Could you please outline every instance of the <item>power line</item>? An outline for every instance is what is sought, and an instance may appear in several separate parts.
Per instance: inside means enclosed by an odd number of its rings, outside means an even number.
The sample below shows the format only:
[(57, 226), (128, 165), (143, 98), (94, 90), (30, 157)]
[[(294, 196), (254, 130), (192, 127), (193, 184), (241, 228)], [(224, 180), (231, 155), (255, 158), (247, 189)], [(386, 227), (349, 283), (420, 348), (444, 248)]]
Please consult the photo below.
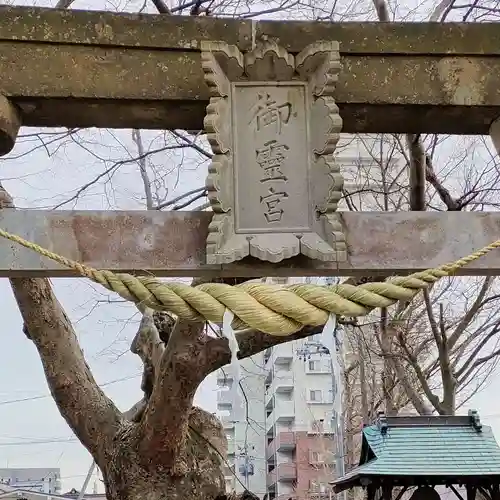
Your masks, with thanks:
[(5, 442), (0, 442), (0, 447), (5, 446), (18, 446), (31, 445), (29, 446), (40, 444), (52, 444), (56, 443), (59, 444), (63, 444), (75, 442), (79, 442), (78, 438), (58, 438), (54, 439), (44, 439), (28, 441), (30, 440), (17, 441)]
[[(0, 437), (0, 439), (10, 438), (19, 439), (19, 441), (14, 441), (0, 442), (0, 447), (5, 446), (16, 446), (48, 444), (62, 444), (78, 442), (80, 441), (75, 437), (42, 439), (16, 437), (12, 436)], [(5, 405), (37, 400), (44, 399), (52, 397), (50, 393), (44, 395), (40, 395), (24, 398), (20, 398), (12, 400), (0, 401), (0, 406)], [(106, 382), (100, 385), (100, 387), (104, 387), (139, 377), (140, 373), (128, 376)]]
[[(37, 400), (42, 399), (50, 398), (53, 396), (49, 393), (50, 394), (38, 395), (24, 398), (20, 398), (11, 400), (0, 401), (0, 406), (11, 404), (19, 403)], [(133, 378), (137, 378), (142, 375), (140, 373), (138, 374), (129, 376), (103, 383), (98, 387), (104, 387), (128, 380), (135, 379)]]

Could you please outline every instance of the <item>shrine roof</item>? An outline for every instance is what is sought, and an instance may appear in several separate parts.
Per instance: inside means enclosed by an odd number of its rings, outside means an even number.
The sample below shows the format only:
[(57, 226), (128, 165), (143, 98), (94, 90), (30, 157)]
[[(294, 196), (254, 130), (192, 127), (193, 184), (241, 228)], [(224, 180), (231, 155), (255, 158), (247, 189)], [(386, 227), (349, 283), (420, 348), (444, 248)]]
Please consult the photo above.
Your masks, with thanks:
[(500, 476), (500, 449), (490, 427), (482, 425), (476, 412), (469, 412), (469, 416), (441, 416), (379, 417), (377, 423), (363, 429), (362, 447), (359, 466), (331, 483), (336, 491), (341, 491), (354, 486), (364, 486), (371, 483), (390, 478), (397, 484), (419, 484), (419, 479), (425, 478), (434, 484), (455, 484), (480, 477)]

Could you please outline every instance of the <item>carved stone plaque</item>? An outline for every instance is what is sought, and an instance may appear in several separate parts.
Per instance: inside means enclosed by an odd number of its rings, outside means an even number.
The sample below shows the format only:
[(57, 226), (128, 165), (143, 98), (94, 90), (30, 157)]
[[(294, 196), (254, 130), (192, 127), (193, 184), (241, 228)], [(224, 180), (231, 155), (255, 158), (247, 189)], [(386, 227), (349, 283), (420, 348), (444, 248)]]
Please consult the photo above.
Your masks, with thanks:
[(206, 81), (212, 93), (204, 123), (208, 138), (214, 154), (207, 179), (208, 194), (214, 214), (207, 239), (207, 264), (222, 264), (232, 262), (250, 255), (274, 263), (301, 254), (324, 261), (344, 261), (346, 257), (345, 237), (336, 211), (344, 180), (332, 157), (342, 124), (332, 93), (340, 69), (338, 42), (320, 42), (309, 46), (295, 57), (274, 43), (263, 40), (253, 51), (242, 54), (236, 47), (220, 42), (202, 42), (202, 62)]

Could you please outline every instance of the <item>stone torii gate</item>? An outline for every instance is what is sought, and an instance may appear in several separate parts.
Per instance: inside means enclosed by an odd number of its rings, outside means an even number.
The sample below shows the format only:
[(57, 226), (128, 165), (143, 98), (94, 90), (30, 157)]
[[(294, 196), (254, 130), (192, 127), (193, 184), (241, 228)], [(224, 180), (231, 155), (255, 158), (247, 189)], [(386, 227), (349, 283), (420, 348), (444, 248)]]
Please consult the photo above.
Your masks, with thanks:
[[(207, 85), (207, 63), (202, 61), (201, 51), (225, 52), (212, 42), (224, 42), (246, 54), (261, 40), (275, 42), (286, 52), (282, 61), (302, 61), (304, 70), (322, 52), (303, 53), (320, 40), (334, 54), (335, 42), (339, 42), (341, 67), (333, 94), (343, 122), (343, 133), (408, 133), (489, 134), (500, 149), (500, 92), (500, 49), (497, 24), (439, 24), (276, 22), (74, 11), (2, 6), (0, 10), (0, 132), (0, 155), (11, 151), (20, 125), (50, 127), (56, 126), (202, 130), (209, 98), (215, 91)], [(342, 259), (312, 258), (302, 255), (280, 259), (279, 267), (265, 259), (207, 261), (206, 244), (212, 213), (201, 212), (4, 211), (0, 212), (0, 227), (72, 259), (97, 268), (125, 272), (139, 270), (161, 276), (231, 276), (384, 275), (405, 273), (435, 267), (466, 255), (497, 239), (500, 232), (500, 213), (341, 212), (338, 218), (346, 248)], [(5, 240), (0, 240), (0, 276), (72, 276), (74, 272)], [(500, 253), (494, 252), (458, 271), (470, 275), (499, 274)], [(228, 57), (223, 71), (235, 72)]]

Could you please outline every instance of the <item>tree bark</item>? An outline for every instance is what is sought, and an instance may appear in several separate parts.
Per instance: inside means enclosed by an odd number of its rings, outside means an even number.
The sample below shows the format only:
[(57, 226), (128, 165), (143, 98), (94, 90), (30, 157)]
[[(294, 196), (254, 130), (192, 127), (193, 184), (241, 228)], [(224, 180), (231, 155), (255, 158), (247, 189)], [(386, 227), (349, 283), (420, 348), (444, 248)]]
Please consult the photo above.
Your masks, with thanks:
[(103, 474), (107, 495), (110, 500), (163, 500), (167, 499), (192, 500), (212, 500), (225, 497), (225, 485), (223, 471), (223, 458), (226, 453), (227, 445), (221, 424), (214, 416), (194, 406), (189, 412), (189, 424), (186, 440), (187, 451), (183, 458), (184, 470), (182, 474), (174, 474), (159, 461), (144, 462), (144, 449), (141, 445), (141, 434), (135, 431), (135, 424), (130, 423), (117, 434), (113, 448), (108, 460), (101, 469)]
[[(132, 352), (140, 356), (144, 366), (142, 385), (144, 398), (127, 412), (122, 414), (98, 386), (86, 362), (70, 321), (55, 296), (48, 279), (12, 278), (10, 283), (24, 321), (24, 332), (38, 350), (50, 389), (60, 412), (81, 442), (92, 455), (102, 472), (108, 500), (223, 500), (230, 497), (235, 500), (256, 500), (256, 496), (248, 492), (238, 495), (225, 495), (224, 471), (227, 443), (223, 427), (217, 418), (205, 411), (192, 405), (195, 391), (207, 375), (230, 362), (231, 355), (227, 339), (207, 336), (204, 323), (176, 322), (170, 315), (141, 309), (143, 319), (131, 347)], [(247, 330), (239, 334), (240, 358), (253, 355), (273, 345), (318, 333), (322, 328), (307, 328), (287, 338), (270, 336), (257, 331)], [(12, 200), (0, 184), (0, 209), (15, 209)]]

